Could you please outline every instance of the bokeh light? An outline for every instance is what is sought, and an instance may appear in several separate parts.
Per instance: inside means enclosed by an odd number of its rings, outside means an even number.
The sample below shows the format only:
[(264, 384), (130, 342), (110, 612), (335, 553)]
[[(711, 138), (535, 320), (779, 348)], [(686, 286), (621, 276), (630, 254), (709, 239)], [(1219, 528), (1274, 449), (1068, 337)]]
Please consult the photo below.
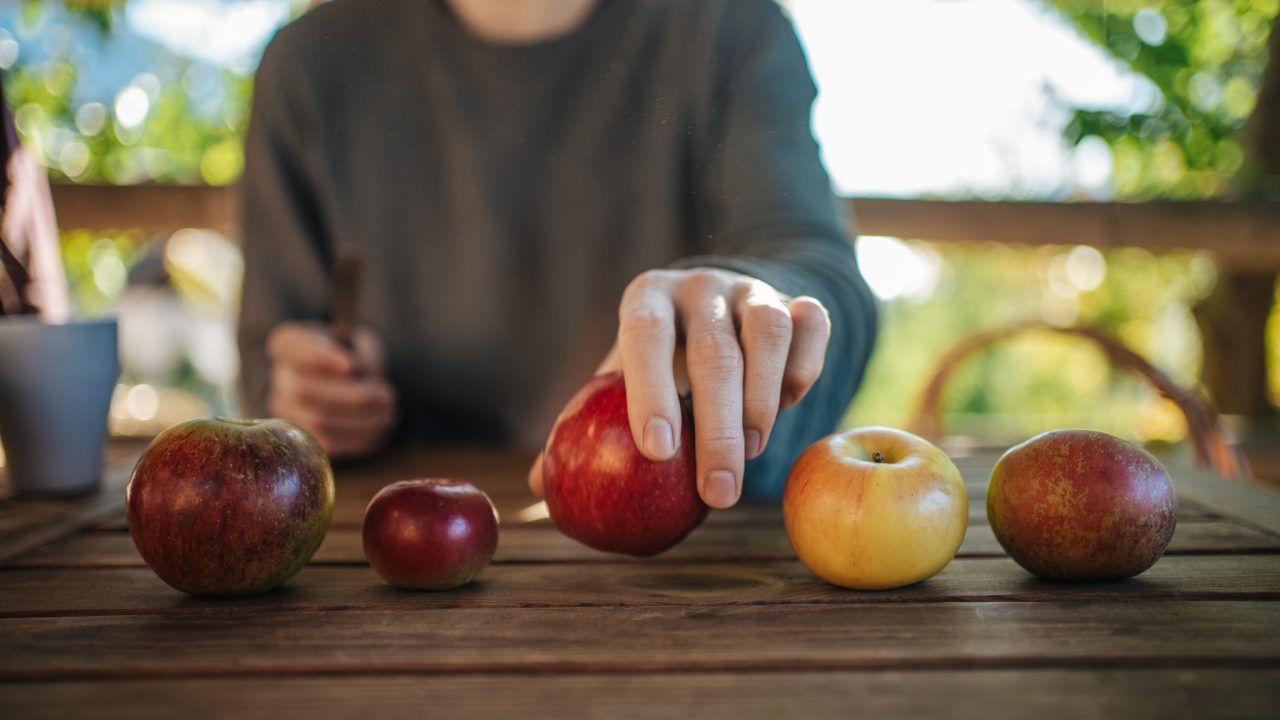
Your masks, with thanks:
[(88, 258), (93, 280), (99, 291), (105, 297), (114, 297), (124, 288), (127, 277), (127, 270), (118, 248), (114, 242), (105, 238), (94, 243), (89, 251)]
[(20, 51), (20, 46), (9, 31), (5, 29), (0, 29), (0, 70), (7, 70), (12, 67), (18, 59)]
[[(894, 4), (787, 0), (821, 90), (812, 123), (838, 190), (863, 194), (1073, 200), (1215, 199), (1237, 188), (1249, 152), (1240, 130), (1253, 108), (1277, 1), (1038, 3), (1025, 0), (903, 0)], [(106, 34), (61, 3), (0, 5), (0, 56), (19, 134), (59, 182), (232, 184), (244, 170), (244, 138), (257, 55), (276, 27), (311, 4), (304, 1), (133, 0), (112, 10), (114, 22)], [(856, 243), (859, 262), (883, 308), (882, 338), (849, 422), (903, 424), (933, 364), (952, 345), (975, 330), (1028, 319), (1103, 326), (1185, 384), (1198, 379), (1200, 339), (1190, 309), (1214, 284), (1217, 270), (1209, 255), (1075, 247), (946, 246), (888, 237), (863, 237)], [(237, 358), (233, 322), (243, 270), (236, 240), (205, 229), (184, 229), (167, 238), (125, 230), (64, 233), (63, 249), (77, 312), (84, 315), (119, 313), (124, 374), (113, 411), (113, 432), (145, 433), (183, 417), (232, 407)], [(1056, 424), (1089, 425), (1145, 439), (1175, 440), (1183, 431), (1176, 409), (1110, 366), (1096, 349), (1054, 336), (1033, 335), (991, 350), (956, 374), (944, 404), (947, 428), (957, 432), (1011, 437)], [(1280, 367), (1279, 312), (1269, 326), (1272, 367)], [(148, 421), (131, 412), (130, 397), (145, 411), (152, 397), (158, 407)], [(1271, 374), (1272, 393), (1280, 399), (1280, 373)], [(152, 276), (135, 270), (149, 262), (160, 265)]]
[(139, 420), (145, 421), (152, 420), (157, 415), (159, 408), (159, 399), (156, 390), (148, 384), (143, 383), (135, 386), (128, 391), (126, 398), (126, 405), (130, 416)]
[(1070, 250), (1066, 255), (1064, 267), (1067, 279), (1079, 290), (1083, 292), (1090, 292), (1100, 287), (1106, 276), (1106, 261), (1102, 253), (1093, 247), (1081, 245)]
[(91, 157), (90, 150), (86, 144), (78, 140), (73, 140), (62, 145), (58, 158), (58, 168), (70, 178), (78, 178), (86, 173)]
[(99, 102), (90, 102), (83, 104), (75, 113), (75, 124), (78, 131), (84, 136), (94, 136), (101, 132), (106, 125), (107, 113), (105, 106)]
[(1143, 42), (1153, 47), (1162, 45), (1167, 37), (1168, 25), (1163, 15), (1159, 10), (1152, 8), (1142, 8), (1135, 13), (1133, 19), (1134, 31)]
[(114, 105), (115, 115), (122, 128), (131, 129), (136, 127), (142, 123), (150, 109), (150, 100), (146, 92), (141, 88), (135, 85), (130, 85), (124, 89), (117, 95)]
[(856, 240), (856, 254), (859, 266), (874, 294), (882, 300), (903, 298), (912, 299), (921, 299), (929, 296), (938, 281), (940, 261), (936, 253), (923, 244), (905, 242), (897, 238), (863, 235)]

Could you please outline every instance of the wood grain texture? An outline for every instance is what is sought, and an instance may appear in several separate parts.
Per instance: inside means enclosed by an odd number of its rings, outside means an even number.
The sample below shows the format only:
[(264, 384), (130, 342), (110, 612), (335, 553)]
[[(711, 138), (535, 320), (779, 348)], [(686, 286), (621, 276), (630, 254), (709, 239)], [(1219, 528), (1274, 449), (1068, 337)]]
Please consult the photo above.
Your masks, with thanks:
[(1091, 203), (950, 201), (862, 198), (845, 200), (859, 232), (945, 242), (987, 242), (1030, 245), (1067, 245), (1084, 244), (1100, 247), (1142, 247), (1154, 250), (1184, 248), (1210, 250), (1227, 266), (1280, 268), (1280, 210), (1271, 204), (1253, 204), (1201, 202)]
[(0, 503), (0, 547), (10, 537), (16, 533), (20, 533), (32, 526), (44, 523), (64, 512), (68, 504), (66, 500), (44, 499), (32, 499), (30, 500), (8, 500)]
[(1234, 518), (1280, 536), (1280, 492), (1269, 486), (1224, 481), (1205, 473), (1195, 472), (1180, 472), (1173, 476), (1180, 498), (1185, 497), (1190, 501), (1213, 512)]
[(474, 584), (451, 592), (405, 592), (386, 586), (370, 568), (313, 566), (303, 570), (281, 590), (254, 599), (218, 600), (189, 598), (168, 587), (147, 568), (123, 568), (58, 572), (11, 569), (0, 571), (0, 618), (128, 614), (236, 614), (250, 609), (275, 612), (338, 610), (510, 607), (702, 606), (764, 604), (838, 604), (1000, 601), (1037, 602), (1116, 600), (1280, 600), (1280, 555), (1234, 557), (1167, 556), (1140, 577), (1122, 582), (1078, 584), (1051, 583), (1038, 580), (1005, 558), (958, 559), (932, 579), (909, 587), (877, 592), (847, 591), (816, 579), (797, 561), (748, 564), (696, 563), (673, 565), (632, 562), (605, 564), (511, 564), (490, 566)]
[(776, 508), (745, 507), (714, 515), (683, 544), (655, 560), (639, 561), (590, 551), (541, 522), (503, 527), (497, 562), (471, 587), (448, 593), (405, 593), (385, 586), (363, 562), (358, 527), (368, 497), (395, 478), (431, 475), (464, 476), (489, 490), (499, 508), (512, 515), (532, 501), (522, 483), (527, 456), (487, 451), (392, 456), (339, 470), (338, 521), (312, 564), (275, 594), (239, 601), (195, 600), (171, 590), (143, 566), (118, 518), (27, 553), (0, 574), (0, 716), (259, 717), (441, 716), (614, 717), (944, 716), (1023, 717), (1273, 717), (1280, 696), (1280, 536), (1259, 523), (1229, 517), (1246, 497), (1186, 495), (1170, 555), (1140, 578), (1110, 584), (1066, 585), (1037, 581), (1004, 557), (979, 508), (991, 457), (974, 455), (961, 463), (975, 510), (961, 557), (934, 579), (913, 587), (878, 593), (844, 591), (816, 580), (792, 557)]
[[(775, 506), (751, 505), (742, 505), (728, 510), (716, 511), (709, 514), (704, 524), (711, 526), (739, 525), (744, 526), (775, 525), (781, 523), (781, 509)], [(331, 527), (337, 529), (353, 529), (361, 527), (365, 507), (340, 502), (335, 509), (335, 516)], [(1178, 508), (1178, 523), (1197, 522), (1221, 519), (1221, 515), (1206, 509), (1196, 502), (1180, 498)], [(509, 525), (531, 502), (527, 499), (504, 499), (494, 501), (501, 517), (506, 518)], [(982, 524), (987, 522), (985, 501), (970, 500), (969, 509), (969, 524)], [(97, 531), (126, 531), (127, 525), (124, 516), (117, 516), (95, 524), (90, 529)]]
[[(1100, 247), (1134, 246), (1155, 249), (1193, 248), (1210, 250), (1232, 265), (1280, 267), (1280, 211), (1271, 205), (1219, 202), (1077, 203), (846, 198), (845, 203), (861, 232), (946, 242), (991, 242), (1015, 244), (1088, 244)], [(236, 237), (239, 233), (232, 188), (159, 184), (120, 186), (54, 183), (52, 193), (60, 227), (67, 229), (141, 229), (148, 232), (164, 232), (186, 227), (214, 228)]]
[(0, 619), (0, 680), (119, 678), (370, 672), (581, 671), (879, 669), (1091, 667), (1193, 668), (1223, 666), (1280, 669), (1280, 603), (1247, 601), (1063, 602), (1032, 603), (956, 603), (687, 607), (673, 606), (635, 607), (383, 609), (360, 612), (238, 613), (207, 615), (149, 615)]
[[(359, 528), (368, 503), (378, 490), (396, 480), (414, 477), (459, 477), (471, 481), (489, 494), (503, 518), (510, 523), (523, 510), (537, 501), (526, 488), (525, 476), (533, 456), (525, 452), (476, 448), (445, 451), (408, 449), (365, 461), (340, 463), (335, 466), (337, 492), (333, 528)], [(986, 522), (985, 490), (991, 467), (999, 456), (999, 452), (984, 450), (977, 454), (957, 458), (957, 465), (964, 476), (969, 498), (971, 523)], [(755, 525), (781, 522), (778, 506), (742, 504), (729, 510), (711, 512), (706, 525)], [(1196, 500), (1180, 498), (1179, 521), (1194, 521), (1218, 518), (1217, 514)], [(124, 520), (122, 516), (103, 520), (97, 529), (124, 529)], [(0, 528), (3, 527), (4, 509), (0, 505)]]
[[(709, 514), (704, 525), (775, 525), (781, 523), (781, 509), (776, 506), (744, 504), (727, 510), (714, 511)], [(361, 527), (367, 502), (354, 499), (346, 488), (340, 487), (335, 507), (335, 512), (331, 527), (337, 529), (356, 529)], [(522, 511), (530, 507), (535, 501), (532, 497), (496, 497), (491, 496), (505, 527), (521, 523), (518, 519)], [(126, 519), (122, 514), (93, 525), (91, 529), (101, 531), (127, 531)], [(1205, 511), (1188, 505), (1185, 514), (1180, 504), (1179, 520), (1196, 521), (1217, 517)], [(981, 503), (970, 503), (970, 522), (986, 522), (985, 505)]]
[[(764, 525), (781, 523), (781, 511), (776, 507), (760, 505), (743, 505), (729, 510), (717, 510), (707, 516), (706, 525)], [(339, 502), (335, 511), (332, 528), (358, 529), (365, 517), (365, 507), (352, 502)], [(1196, 502), (1178, 498), (1178, 523), (1196, 523), (1200, 521), (1221, 519), (1221, 515), (1206, 509)], [(509, 525), (519, 512), (531, 504), (526, 498), (500, 498), (494, 502), (500, 516), (507, 519)], [(969, 525), (982, 524), (987, 522), (987, 501), (971, 500), (969, 504)], [(91, 530), (127, 530), (123, 515), (92, 524)]]
[(239, 229), (232, 187), (188, 186), (167, 184), (111, 185), (52, 183), (51, 190), (59, 227), (63, 229), (121, 230), (138, 229), (148, 233), (169, 232), (188, 227), (208, 228), (238, 236)]
[[(783, 528), (776, 525), (708, 525), (695, 531), (681, 543), (658, 557), (636, 562), (661, 563), (721, 561), (730, 562), (750, 562), (793, 559), (794, 555)], [(82, 533), (48, 545), (11, 561), (11, 567), (115, 567), (142, 566), (142, 561), (126, 532)], [(628, 558), (593, 550), (559, 533), (549, 522), (501, 528), (495, 563), (584, 562), (614, 562)], [(1280, 553), (1280, 537), (1225, 521), (1179, 523), (1167, 555)], [(312, 564), (362, 564), (364, 560), (360, 531), (354, 528), (332, 528), (312, 560)], [(970, 525), (959, 553), (960, 557), (999, 557), (1005, 554), (986, 524)]]
[(375, 675), (273, 678), (205, 678), (190, 680), (0, 684), (0, 706), (28, 720), (59, 720), (92, 709), (96, 716), (172, 720), (178, 707), (184, 720), (233, 717), (243, 720), (385, 718), (505, 718), (561, 720), (565, 718), (637, 719), (721, 717), (749, 720), (795, 717), (847, 720), (851, 717), (984, 718), (991, 720), (1122, 718), (1129, 720), (1173, 720), (1205, 717), (1208, 707), (1219, 720), (1273, 719), (1280, 702), (1280, 671), (1239, 669), (1131, 670), (863, 671), (741, 673), (703, 672), (628, 674)]
[(93, 495), (65, 500), (36, 500), (12, 499), (0, 504), (0, 567), (11, 559), (107, 519), (120, 516), (124, 506), (124, 491), (136, 457), (126, 457), (112, 464), (104, 473), (102, 489)]

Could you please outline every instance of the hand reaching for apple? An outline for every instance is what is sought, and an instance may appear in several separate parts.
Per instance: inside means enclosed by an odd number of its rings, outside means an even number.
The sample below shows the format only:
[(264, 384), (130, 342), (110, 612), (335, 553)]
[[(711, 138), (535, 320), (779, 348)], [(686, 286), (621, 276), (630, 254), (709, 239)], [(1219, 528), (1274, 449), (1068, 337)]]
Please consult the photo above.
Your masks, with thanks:
[(317, 439), (332, 458), (361, 456), (376, 450), (385, 442), (397, 419), (395, 389), (384, 379), (381, 343), (373, 332), (363, 326), (355, 331), (353, 352), (346, 351), (319, 325), (286, 321), (276, 326), (268, 337), (267, 353), (272, 365), (268, 408), (272, 415), (289, 421), (307, 430)]
[[(722, 508), (734, 505), (740, 497), (744, 464), (764, 451), (778, 411), (799, 402), (821, 375), (831, 324), (824, 307), (811, 297), (790, 298), (758, 279), (720, 269), (650, 270), (632, 280), (620, 302), (618, 340), (597, 372), (621, 371), (626, 379), (628, 414), (636, 444), (650, 460), (666, 460), (674, 455), (681, 422), (677, 375), (686, 370), (693, 401), (698, 491), (708, 506)], [(530, 471), (529, 484), (535, 495), (542, 496), (541, 456)], [(675, 361), (682, 350), (683, 363)]]

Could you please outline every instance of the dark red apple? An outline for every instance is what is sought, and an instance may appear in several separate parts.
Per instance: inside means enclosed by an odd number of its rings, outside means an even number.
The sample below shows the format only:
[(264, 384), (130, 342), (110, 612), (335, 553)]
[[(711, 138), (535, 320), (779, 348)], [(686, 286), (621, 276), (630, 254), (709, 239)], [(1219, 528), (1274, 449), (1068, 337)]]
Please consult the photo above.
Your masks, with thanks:
[(478, 575), (492, 559), (498, 540), (498, 518), (496, 510), (487, 494), (464, 480), (431, 478), (400, 481), (384, 487), (372, 500), (366, 511), (362, 532), (363, 545), (366, 558), (375, 571), (390, 584), (407, 589), (446, 590), (465, 585)]
[(996, 538), (1014, 560), (1030, 572), (1047, 579), (1096, 581), (1127, 578), (1145, 571), (1161, 557), (1175, 531), (1177, 503), (1174, 487), (1165, 468), (1148, 452), (1106, 433), (1083, 430), (1057, 430), (1040, 435), (1005, 452), (992, 471), (987, 498), (988, 518)]
[(306, 564), (323, 539), (331, 521), (335, 491), (333, 477), (326, 454), (317, 441), (300, 428), (281, 420), (247, 420), (213, 418), (184, 421), (163, 431), (151, 443), (138, 462), (126, 490), (126, 508), (130, 534), (145, 562), (162, 580), (182, 592), (199, 596), (246, 596), (264, 593), (282, 584)]
[(684, 538), (704, 520), (709, 510), (697, 493), (692, 418), (684, 409), (677, 452), (670, 460), (653, 462), (642, 455), (633, 439), (628, 420), (625, 385), (620, 373), (612, 373), (593, 378), (574, 395), (558, 419), (546, 446), (543, 463), (544, 492), (550, 517), (561, 532), (597, 550), (649, 557), (668, 549)]

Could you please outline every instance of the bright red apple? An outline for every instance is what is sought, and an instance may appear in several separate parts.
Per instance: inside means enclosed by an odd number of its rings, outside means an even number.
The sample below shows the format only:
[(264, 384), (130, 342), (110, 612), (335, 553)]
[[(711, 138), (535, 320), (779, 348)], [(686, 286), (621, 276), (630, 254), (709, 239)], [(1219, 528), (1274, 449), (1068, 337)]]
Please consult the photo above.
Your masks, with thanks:
[(390, 584), (406, 589), (447, 590), (467, 584), (485, 568), (493, 557), (498, 541), (498, 518), (496, 510), (487, 494), (468, 482), (453, 479), (432, 478), (400, 481), (384, 487), (371, 501), (366, 511), (362, 532), (363, 546), (366, 558), (377, 573)]
[(1148, 452), (1106, 433), (1083, 430), (1056, 430), (1039, 435), (1005, 452), (992, 471), (987, 498), (988, 518), (996, 538), (1012, 558), (1025, 569), (1044, 578), (1064, 580), (1115, 580), (1129, 577), (1147, 570), (1162, 556), (1174, 532), (1178, 507), (1174, 488), (1166, 469)]
[(153, 440), (140, 459), (126, 488), (126, 508), (130, 534), (145, 562), (164, 582), (181, 591), (196, 596), (244, 596), (260, 594), (279, 586), (304, 566), (322, 541), (331, 521), (335, 490), (331, 469), (325, 451), (308, 433), (284, 421), (212, 418), (186, 421), (166, 429)]
[(612, 373), (593, 378), (574, 395), (554, 426), (545, 450), (543, 468), (545, 498), (552, 522), (565, 534), (598, 550), (642, 556), (656, 555), (679, 542), (704, 520), (709, 510), (697, 493), (692, 418), (684, 409), (676, 455), (665, 461), (652, 461), (643, 456), (633, 439), (628, 419), (625, 384), (621, 373)]
[(866, 427), (834, 434), (812, 444), (794, 463), (783, 494), (783, 513), (787, 534), (799, 559), (815, 575), (835, 585), (862, 590), (889, 589), (920, 582), (938, 573), (955, 557), (967, 530), (968, 502), (962, 478), (954, 463), (941, 449), (910, 433), (886, 427)]

